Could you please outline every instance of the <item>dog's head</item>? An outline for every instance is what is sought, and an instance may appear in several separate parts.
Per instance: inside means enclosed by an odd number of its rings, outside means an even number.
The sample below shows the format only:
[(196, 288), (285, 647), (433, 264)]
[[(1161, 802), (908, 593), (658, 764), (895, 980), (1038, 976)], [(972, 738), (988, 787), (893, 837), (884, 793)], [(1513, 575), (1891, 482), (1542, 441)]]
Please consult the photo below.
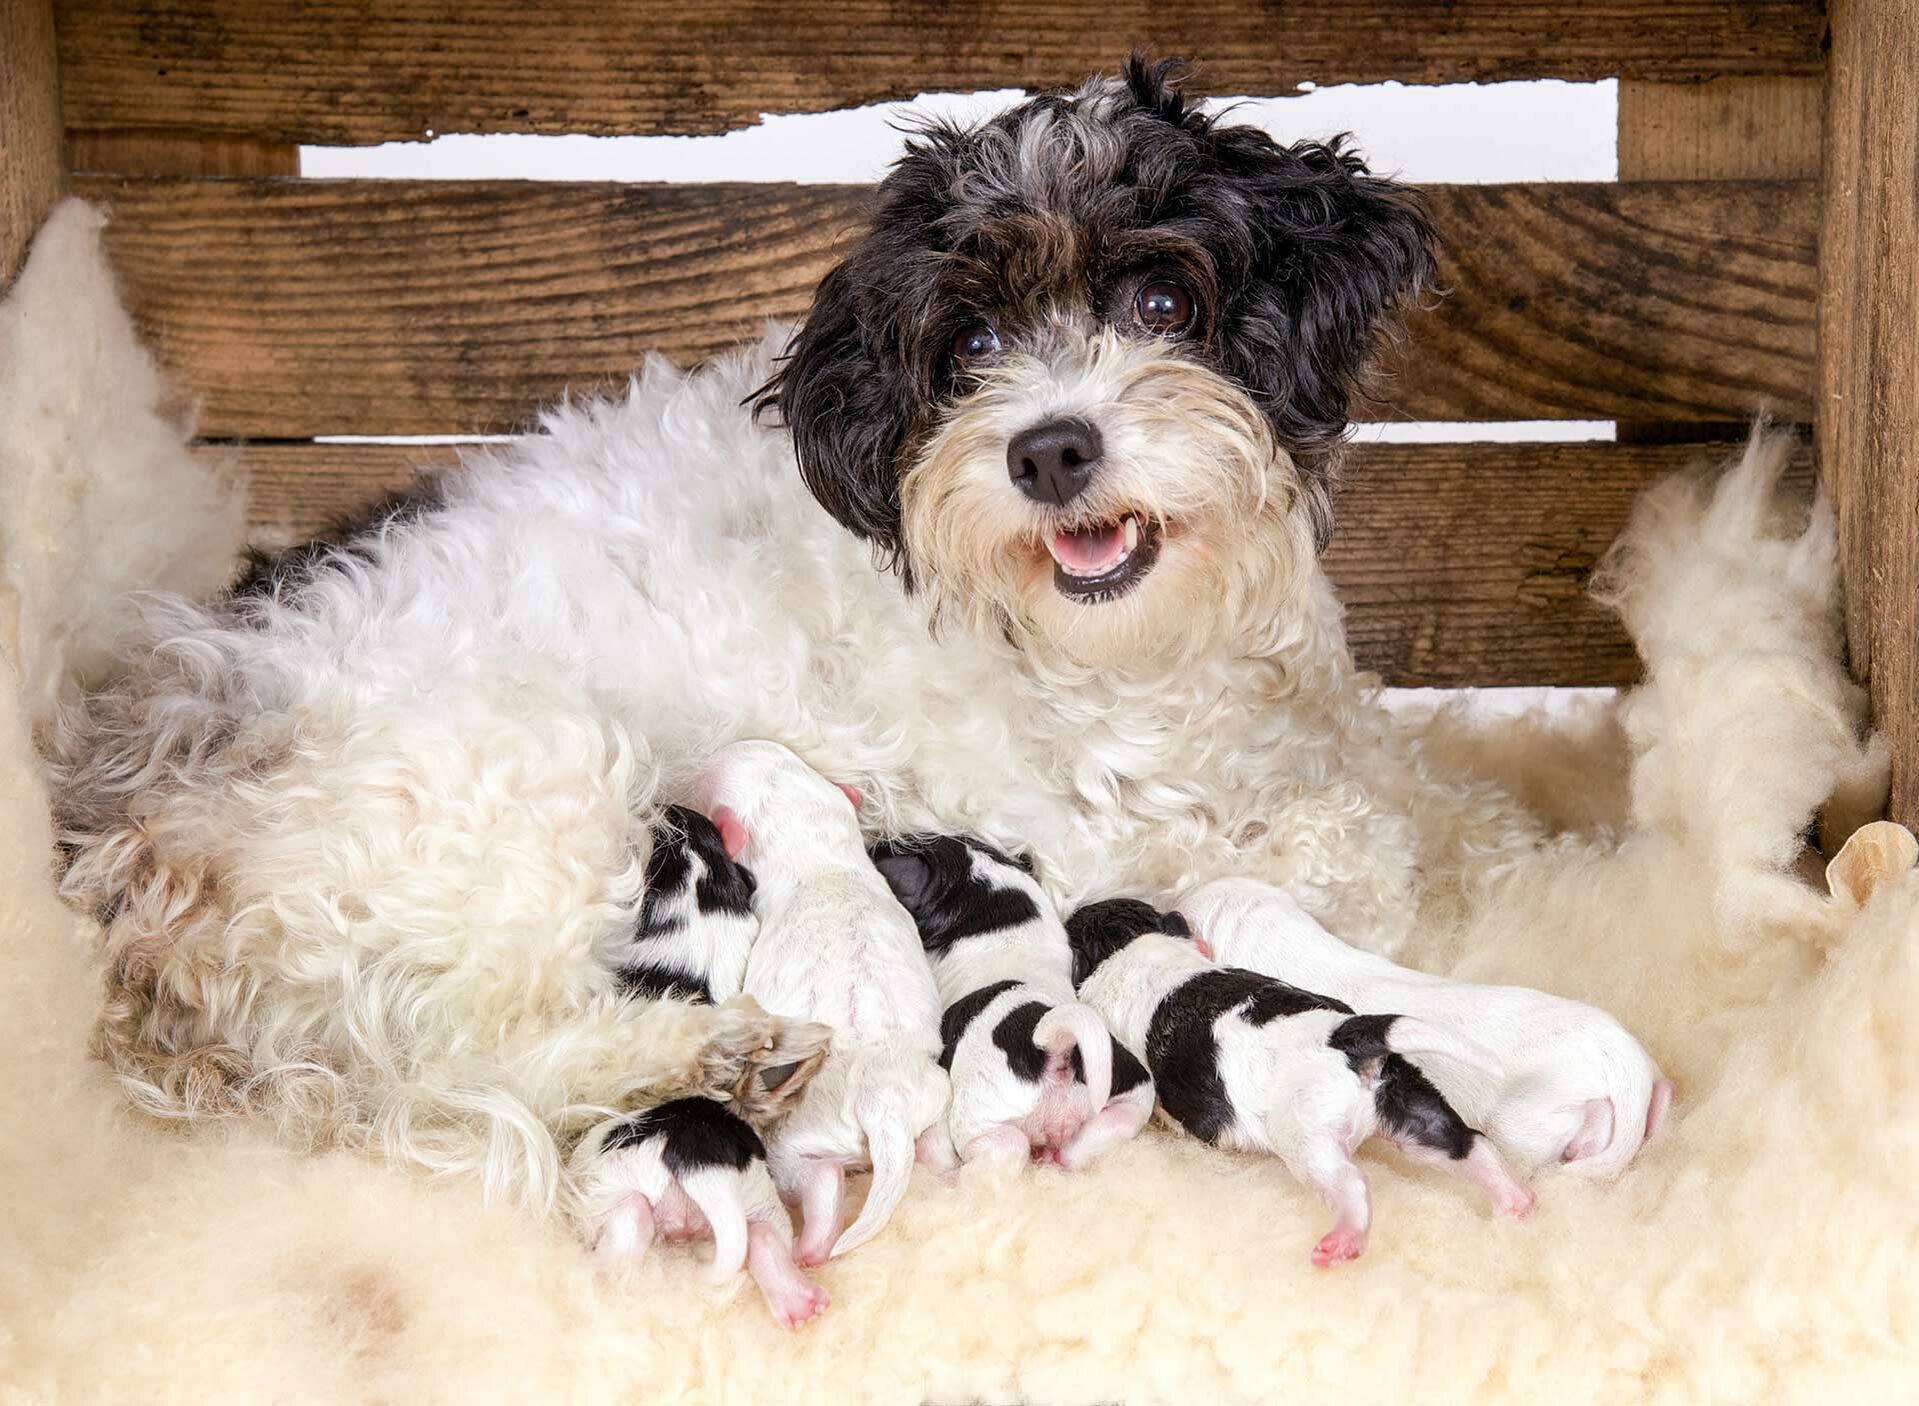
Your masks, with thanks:
[(1203, 116), (1176, 87), (1173, 66), (1134, 59), (1120, 78), (1096, 78), (1074, 93), (1039, 96), (974, 128), (926, 127), (880, 187), (872, 229), (824, 282), (767, 395), (792, 431), (804, 479), (829, 513), (885, 552), (943, 613), (1023, 644), (1048, 643), (1087, 663), (1214, 648), (1266, 623), (1330, 532), (1329, 485), (1351, 402), (1379, 333), (1432, 273), (1430, 226), (1407, 188), (1374, 176), (1337, 141), (1280, 146), (1259, 130)]

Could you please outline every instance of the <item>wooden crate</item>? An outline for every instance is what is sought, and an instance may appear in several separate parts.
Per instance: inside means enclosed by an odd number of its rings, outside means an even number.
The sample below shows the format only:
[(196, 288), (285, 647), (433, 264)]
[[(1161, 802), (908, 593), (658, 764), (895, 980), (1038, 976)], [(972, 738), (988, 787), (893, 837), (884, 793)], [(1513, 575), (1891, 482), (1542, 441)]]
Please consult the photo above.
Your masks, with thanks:
[(1730, 446), (1756, 409), (1813, 429), (1819, 473), (1840, 507), (1850, 656), (1898, 753), (1894, 813), (1919, 824), (1919, 237), (1915, 228), (1919, 0), (1562, 0), (1426, 0), (956, 3), (609, 0), (308, 0), (0, 0), (0, 278), (9, 275), (34, 224), (62, 186), (114, 204), (111, 247), (141, 326), (181, 384), (204, 399), (203, 434), (245, 443), (258, 525), (299, 532), (407, 477), (432, 451), (314, 443), (314, 436), (492, 432), (520, 427), (543, 398), (615, 382), (649, 349), (695, 359), (752, 333), (764, 316), (798, 314), (840, 241), (858, 226), (865, 192), (846, 187), (308, 181), (297, 178), (298, 143), (360, 144), (454, 132), (714, 133), (768, 113), (814, 111), (932, 91), (1054, 85), (1140, 46), (1195, 57), (1212, 91), (1279, 95), (1306, 83), (1619, 77), (1621, 183), (1430, 188), (1451, 296), (1416, 321), (1386, 414), (1407, 419), (1616, 418), (1621, 442), (1589, 445), (1380, 445), (1355, 450), (1328, 566), (1348, 602), (1355, 652), (1394, 683), (1621, 684), (1634, 676), (1631, 647), (1581, 589), (1640, 485), (1698, 456), (1698, 441)]

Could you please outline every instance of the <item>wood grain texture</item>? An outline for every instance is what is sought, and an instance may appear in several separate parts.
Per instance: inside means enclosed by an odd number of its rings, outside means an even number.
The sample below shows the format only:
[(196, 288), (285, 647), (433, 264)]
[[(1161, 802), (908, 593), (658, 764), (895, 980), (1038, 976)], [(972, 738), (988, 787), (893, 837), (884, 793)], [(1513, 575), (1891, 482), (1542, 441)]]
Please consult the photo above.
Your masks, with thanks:
[(1919, 828), (1919, 0), (1835, 0), (1827, 109), (1820, 298), (1817, 444), (1820, 473), (1838, 505), (1849, 652), (1854, 674), (1869, 686), (1876, 725), (1889, 737), (1895, 758), (1891, 817)]
[(1730, 77), (1693, 85), (1632, 79), (1620, 82), (1618, 93), (1618, 162), (1620, 180), (1813, 180), (1820, 174), (1824, 82), (1817, 76)]
[[(1359, 660), (1402, 685), (1603, 685), (1631, 683), (1639, 668), (1618, 622), (1585, 596), (1586, 577), (1625, 522), (1635, 493), (1659, 476), (1699, 463), (1729, 460), (1740, 446), (1656, 446), (1500, 444), (1396, 444), (1354, 446), (1326, 564), (1347, 606), (1349, 635)], [(457, 452), (447, 447), (317, 444), (252, 444), (238, 451), (249, 486), (249, 515), (257, 540), (275, 545), (303, 539), (387, 491), (408, 486), (420, 470), (450, 466)], [(1792, 471), (1796, 488), (1810, 493), (1810, 450)]]
[(751, 125), (767, 113), (821, 111), (936, 91), (1055, 87), (1117, 63), (1132, 46), (1196, 58), (1205, 91), (1248, 95), (1292, 92), (1299, 83), (1488, 81), (1540, 77), (1595, 79), (1621, 74), (1686, 82), (1721, 74), (1815, 74), (1825, 25), (1818, 0), (1360, 0), (1047, 0), (928, 4), (921, 0), (838, 0), (828, 5), (769, 0), (553, 0), (534, 6), (511, 0), (312, 0), (292, 6), (245, 0), (63, 0), (60, 36), (70, 128), (153, 128), (343, 146), (456, 132), (711, 133)]
[(0, 289), (4, 289), (23, 262), (27, 245), (64, 185), (55, 30), (51, 0), (0, 0)]
[(67, 134), (67, 166), (74, 173), (226, 177), (299, 176), (300, 156), (298, 145), (225, 135), (201, 136), (171, 132), (81, 130)]
[[(622, 380), (649, 350), (693, 362), (757, 334), (766, 318), (801, 315), (837, 241), (859, 228), (863, 188), (777, 185), (639, 186), (546, 183), (86, 180), (78, 188), (115, 208), (108, 244), (138, 320), (182, 385), (204, 399), (203, 432), (218, 438), (513, 431), (540, 402)], [(1446, 243), (1441, 274), (1450, 295), (1418, 315), (1396, 375), (1364, 418), (1441, 420), (1620, 417), (1739, 421), (1766, 404), (1787, 419), (1806, 415), (1813, 340), (1815, 191), (1801, 183), (1432, 187), (1427, 194)]]
[[(1618, 87), (1617, 136), (1618, 173), (1620, 181), (1723, 180), (1816, 180), (1820, 172), (1824, 82), (1818, 77), (1723, 77), (1703, 84), (1681, 84), (1624, 79)], [(1619, 439), (1630, 442), (1682, 442), (1738, 437), (1738, 426), (1699, 421), (1620, 420), (1615, 428)]]

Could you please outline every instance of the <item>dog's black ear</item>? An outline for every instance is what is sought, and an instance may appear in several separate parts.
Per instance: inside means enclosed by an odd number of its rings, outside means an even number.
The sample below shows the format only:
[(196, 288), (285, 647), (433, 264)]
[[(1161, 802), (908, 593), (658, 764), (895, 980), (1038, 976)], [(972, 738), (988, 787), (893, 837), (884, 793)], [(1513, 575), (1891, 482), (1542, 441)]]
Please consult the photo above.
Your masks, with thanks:
[(1208, 137), (1230, 191), (1251, 204), (1252, 219), (1244, 229), (1252, 260), (1221, 324), (1221, 352), (1234, 376), (1256, 391), (1280, 441), (1294, 458), (1314, 495), (1321, 547), (1330, 528), (1328, 488), (1336, 450), (1378, 344), (1397, 330), (1402, 311), (1433, 282), (1435, 233), (1415, 191), (1399, 182), (1372, 175), (1341, 138), (1280, 146), (1255, 127), (1214, 125)]
[(813, 495), (834, 518), (857, 535), (874, 543), (896, 564), (901, 548), (900, 459), (920, 392), (907, 378), (901, 354), (876, 344), (884, 329), (883, 311), (871, 305), (882, 295), (884, 281), (865, 245), (826, 276), (817, 289), (810, 312), (790, 343), (783, 364), (757, 398), (756, 410), (776, 409), (793, 438), (800, 473)]

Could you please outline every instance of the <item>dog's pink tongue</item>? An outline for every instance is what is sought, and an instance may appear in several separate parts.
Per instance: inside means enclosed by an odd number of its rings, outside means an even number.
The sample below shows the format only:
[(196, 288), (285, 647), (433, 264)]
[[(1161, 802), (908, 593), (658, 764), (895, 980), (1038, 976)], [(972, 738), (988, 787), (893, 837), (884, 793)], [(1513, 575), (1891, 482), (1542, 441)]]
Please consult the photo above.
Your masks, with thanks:
[(1065, 569), (1077, 575), (1090, 576), (1099, 575), (1113, 566), (1126, 554), (1124, 526), (1117, 524), (1111, 527), (1076, 531), (1063, 531), (1056, 534), (1052, 544), (1053, 556)]

